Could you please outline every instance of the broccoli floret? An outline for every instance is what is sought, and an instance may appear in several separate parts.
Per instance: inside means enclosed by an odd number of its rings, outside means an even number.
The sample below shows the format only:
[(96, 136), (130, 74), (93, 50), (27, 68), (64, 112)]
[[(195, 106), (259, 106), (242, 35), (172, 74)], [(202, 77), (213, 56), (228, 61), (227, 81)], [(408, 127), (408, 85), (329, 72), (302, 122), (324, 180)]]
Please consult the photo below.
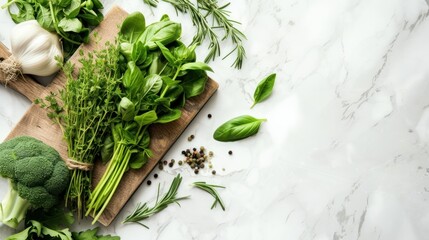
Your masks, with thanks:
[(0, 144), (0, 176), (9, 179), (9, 191), (4, 198), (0, 206), (0, 221), (13, 228), (17, 228), (19, 224), (24, 218), (29, 208), (36, 209), (41, 208), (48, 210), (57, 204), (64, 191), (67, 187), (69, 182), (70, 174), (67, 167), (56, 150), (41, 141), (29, 136), (20, 136)]

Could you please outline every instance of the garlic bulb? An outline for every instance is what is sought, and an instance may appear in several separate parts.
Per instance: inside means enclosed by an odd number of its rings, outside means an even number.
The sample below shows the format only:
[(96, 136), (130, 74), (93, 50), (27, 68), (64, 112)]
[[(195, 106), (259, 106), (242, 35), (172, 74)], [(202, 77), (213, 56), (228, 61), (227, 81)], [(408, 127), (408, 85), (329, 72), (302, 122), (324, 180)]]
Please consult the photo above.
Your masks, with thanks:
[[(35, 19), (17, 24), (13, 29), (11, 35), (11, 48), (12, 56), (4, 61), (0, 63), (0, 70), (7, 74), (6, 81), (16, 79), (18, 73), (29, 74), (40, 76), (49, 76), (59, 70), (59, 67), (55, 58), (57, 55), (62, 62), (63, 58), (63, 55), (60, 41), (57, 35), (46, 30), (41, 27)], [(14, 72), (15, 72), (15, 76), (9, 76)], [(16, 74), (17, 68), (19, 72)]]

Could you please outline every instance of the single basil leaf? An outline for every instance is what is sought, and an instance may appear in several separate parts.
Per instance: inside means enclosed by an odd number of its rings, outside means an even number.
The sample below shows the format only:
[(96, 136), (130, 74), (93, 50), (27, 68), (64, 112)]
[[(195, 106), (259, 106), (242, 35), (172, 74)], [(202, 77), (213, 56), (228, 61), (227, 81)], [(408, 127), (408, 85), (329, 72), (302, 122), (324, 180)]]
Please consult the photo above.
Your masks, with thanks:
[(224, 142), (240, 140), (256, 134), (259, 130), (260, 126), (262, 122), (266, 121), (266, 119), (257, 119), (251, 116), (247, 115), (243, 115), (232, 119), (226, 122), (217, 128), (212, 136), (216, 140)]
[(81, 0), (72, 0), (70, 5), (64, 9), (64, 13), (67, 18), (75, 18), (79, 13), (81, 6)]
[(132, 54), (133, 50), (133, 46), (132, 44), (127, 42), (122, 42), (124, 43), (120, 43), (120, 52), (124, 55), (128, 62), (129, 61), (133, 61), (133, 57)]
[(98, 0), (92, 0), (93, 3), (95, 8), (98, 9), (103, 9), (103, 4)]
[(182, 42), (178, 41), (175, 42), (179, 45), (175, 47), (171, 50), (171, 51), (174, 56), (178, 61), (183, 62), (194, 62), (196, 58), (195, 49), (196, 45), (194, 44), (189, 47), (189, 48), (185, 46)]
[(128, 67), (123, 77), (123, 84), (127, 91), (130, 95), (131, 96), (131, 100), (133, 100), (143, 91), (144, 87), (144, 77), (140, 69), (136, 66), (135, 62), (131, 61), (132, 62), (128, 62)]
[(187, 98), (188, 98), (196, 96), (204, 92), (206, 84), (208, 79), (207, 74), (203, 71), (199, 70), (201, 71), (191, 71), (182, 78), (184, 79), (180, 85), (183, 87), (186, 99)]
[(143, 95), (142, 97), (146, 96), (148, 94), (156, 94), (161, 90), (163, 81), (162, 80), (161, 76), (156, 74), (149, 74), (145, 79), (145, 84), (143, 90)]
[(153, 50), (157, 48), (156, 42), (161, 42), (164, 46), (175, 41), (180, 37), (181, 33), (181, 24), (170, 21), (159, 21), (161, 22), (156, 22), (149, 25), (143, 33), (139, 39), (142, 42), (151, 50)]
[(127, 97), (123, 97), (120, 102), (119, 104), (118, 111), (124, 121), (130, 121), (134, 119), (135, 113), (135, 104), (130, 100)]
[(150, 124), (154, 122), (159, 118), (154, 110), (150, 110), (152, 111), (149, 111), (140, 115), (138, 115), (134, 117), (134, 121), (137, 122), (137, 123), (140, 127), (146, 125)]
[(149, 157), (145, 151), (138, 151), (140, 152), (133, 153), (131, 156), (131, 161), (129, 165), (130, 168), (133, 169), (140, 169), (142, 166), (146, 164), (149, 158)]
[(156, 44), (159, 48), (160, 49), (162, 54), (166, 59), (172, 66), (176, 66), (176, 59), (173, 55), (169, 50), (169, 49), (164, 46), (161, 42), (156, 42)]
[(65, 32), (73, 32), (78, 33), (82, 31), (82, 27), (83, 27), (82, 23), (79, 19), (75, 18), (71, 19), (63, 18), (63, 20), (62, 18), (58, 24), (58, 28), (59, 27)]
[(273, 90), (274, 85), (276, 76), (276, 74), (271, 74), (262, 80), (258, 85), (254, 93), (254, 102), (251, 108), (256, 105), (256, 104), (261, 102), (270, 96)]
[(210, 67), (210, 66), (205, 63), (199, 62), (191, 62), (189, 63), (183, 64), (180, 69), (183, 71), (188, 70), (202, 70), (209, 71), (213, 72), (213, 71)]
[(183, 92), (183, 87), (179, 85), (174, 85), (170, 87), (169, 88), (164, 96), (170, 98), (171, 101), (173, 101), (177, 99)]
[(131, 60), (137, 63), (135, 64), (137, 65), (141, 65), (145, 63), (147, 56), (147, 49), (144, 45), (144, 44), (139, 41), (132, 45)]
[(120, 34), (121, 40), (124, 40), (128, 42), (133, 43), (137, 41), (137, 40), (144, 31), (146, 27), (145, 24), (145, 20), (144, 15), (140, 12), (135, 12), (128, 15), (128, 16), (123, 22), (120, 29)]
[(168, 76), (162, 76), (162, 80), (164, 83), (166, 85), (170, 87), (176, 85), (180, 83), (181, 82), (177, 80), (173, 80)]
[(168, 112), (168, 113), (161, 116), (156, 122), (157, 123), (168, 123), (176, 120), (180, 118), (182, 113), (181, 110), (177, 109), (173, 109), (172, 111)]

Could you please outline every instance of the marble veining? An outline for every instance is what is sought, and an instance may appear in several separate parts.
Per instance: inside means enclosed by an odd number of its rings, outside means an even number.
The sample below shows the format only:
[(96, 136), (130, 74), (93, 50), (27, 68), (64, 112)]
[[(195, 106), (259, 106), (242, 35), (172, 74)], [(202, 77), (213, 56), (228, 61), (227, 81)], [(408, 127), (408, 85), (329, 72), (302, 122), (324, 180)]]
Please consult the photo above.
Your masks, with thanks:
[[(231, 17), (242, 23), (239, 27), (249, 39), (245, 42), (247, 57), (241, 70), (230, 68), (234, 58), (218, 59), (210, 64), (215, 71), (209, 75), (221, 84), (219, 90), (166, 155), (165, 159), (181, 159), (180, 152), (184, 149), (203, 145), (216, 153), (212, 160), (218, 175), (212, 176), (209, 171), (203, 171), (197, 176), (189, 169), (177, 166), (153, 171), (160, 175), (156, 180), (151, 176), (152, 186), (142, 185), (109, 228), (100, 227), (103, 233), (118, 234), (123, 240), (146, 239), (166, 239), (230, 240), (234, 239), (365, 240), (369, 239), (392, 240), (415, 240), (428, 239), (429, 209), (429, 63), (429, 3), (422, 0), (304, 0), (236, 0), (230, 4)], [(185, 176), (178, 195), (191, 197), (179, 206), (173, 205), (146, 221), (147, 229), (137, 225), (120, 223), (139, 202), (154, 202), (158, 183), (164, 191), (177, 173)], [(217, 126), (231, 118), (243, 114), (267, 118), (257, 136), (234, 143), (221, 143), (213, 140), (212, 135)], [(106, 12), (114, 3), (129, 11), (142, 10), (149, 23), (167, 12), (173, 20), (183, 22), (183, 42), (189, 43), (195, 30), (187, 15), (177, 14), (167, 3), (161, 2), (158, 8), (149, 8), (140, 0), (103, 1)], [(8, 88), (0, 87), (0, 139), (4, 139), (28, 108), (31, 103)], [(272, 97), (250, 109), (254, 90), (259, 81), (272, 72), (277, 72), (277, 81)], [(227, 207), (225, 213), (219, 208), (211, 210), (212, 197), (190, 186), (193, 181), (203, 181), (226, 186), (220, 193)], [(0, 41), (9, 47), (9, 32), (14, 25), (6, 10), (0, 10)], [(78, 231), (92, 227), (88, 219), (74, 224), (73, 229)], [(14, 231), (0, 225), (0, 240)], [(197, 49), (200, 60), (207, 53), (207, 44)], [(7, 181), (0, 179), (0, 198), (4, 196)], [(225, 42), (222, 49), (224, 55), (232, 49), (231, 43)], [(191, 133), (197, 137), (191, 142), (186, 141)], [(209, 113), (214, 116), (210, 119), (206, 118)], [(233, 150), (233, 155), (228, 155), (228, 150)]]

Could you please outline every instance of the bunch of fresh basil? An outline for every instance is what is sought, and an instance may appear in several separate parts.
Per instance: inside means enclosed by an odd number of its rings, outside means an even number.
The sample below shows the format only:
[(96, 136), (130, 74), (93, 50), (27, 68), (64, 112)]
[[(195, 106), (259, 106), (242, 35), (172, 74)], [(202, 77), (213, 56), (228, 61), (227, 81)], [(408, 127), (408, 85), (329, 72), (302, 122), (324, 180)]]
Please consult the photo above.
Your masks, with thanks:
[(104, 161), (109, 161), (106, 171), (90, 196), (87, 206), (87, 215), (92, 214), (95, 222), (108, 204), (112, 195), (115, 191), (124, 173), (129, 169), (137, 169), (142, 167), (148, 160), (152, 153), (149, 148), (150, 142), (149, 126), (154, 123), (168, 123), (179, 119), (182, 113), (181, 109), (185, 104), (186, 99), (199, 95), (205, 90), (205, 86), (208, 79), (206, 72), (212, 70), (206, 63), (196, 62), (195, 46), (187, 46), (179, 41), (181, 34), (181, 24), (171, 21), (166, 14), (159, 21), (146, 26), (145, 18), (139, 11), (129, 15), (124, 21), (120, 29), (118, 41), (121, 55), (119, 65), (122, 72), (122, 86), (119, 94), (121, 98), (118, 108), (118, 114), (111, 130), (112, 135), (106, 138), (101, 155)]
[[(64, 52), (66, 57), (70, 57), (81, 43), (87, 43), (89, 39), (90, 28), (98, 25), (103, 20), (103, 16), (100, 11), (103, 7), (102, 3), (98, 0), (9, 0), (2, 8), (7, 8), (12, 19), (15, 23), (25, 22), (24, 21), (36, 19), (41, 26), (48, 31), (55, 32), (62, 38)], [(18, 10), (15, 14), (11, 9), (14, 4)]]

